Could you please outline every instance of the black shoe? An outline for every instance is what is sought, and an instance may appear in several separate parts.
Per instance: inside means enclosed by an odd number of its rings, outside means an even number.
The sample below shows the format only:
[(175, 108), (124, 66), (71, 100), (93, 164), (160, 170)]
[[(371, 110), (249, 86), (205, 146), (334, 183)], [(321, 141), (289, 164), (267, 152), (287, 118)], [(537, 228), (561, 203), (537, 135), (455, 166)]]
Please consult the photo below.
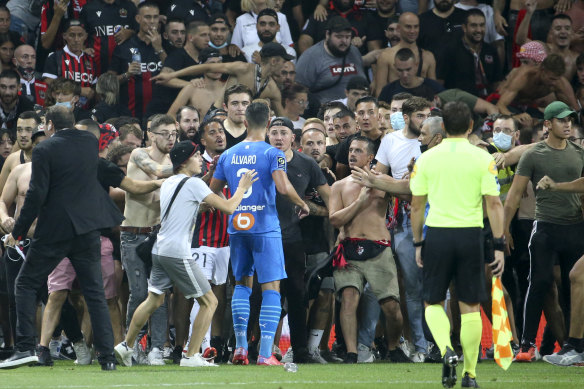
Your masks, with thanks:
[(53, 366), (54, 362), (50, 352), (50, 348), (39, 345), (37, 349), (37, 353), (38, 359), (37, 366)]
[(446, 388), (452, 388), (456, 383), (457, 378), (456, 373), (456, 367), (458, 363), (458, 357), (454, 351), (448, 346), (443, 359), (442, 384)]
[(217, 353), (217, 355), (215, 358), (215, 363), (219, 362), (223, 360), (223, 355), (225, 347), (224, 341), (223, 341), (222, 337), (218, 336), (213, 336), (210, 341), (210, 346), (216, 349)]
[(356, 353), (347, 352), (345, 357), (343, 361), (343, 363), (348, 364), (356, 364), (358, 360), (358, 354)]
[(413, 363), (407, 356), (404, 352), (400, 347), (395, 348), (397, 349), (392, 350), (388, 350), (388, 359), (393, 363)]
[(387, 358), (388, 350), (387, 346), (383, 337), (378, 337), (374, 339), (374, 343), (376, 348), (376, 352), (380, 355), (376, 355), (376, 360), (382, 360)]
[(101, 364), (101, 370), (106, 371), (111, 371), (116, 370), (116, 367), (114, 362), (108, 362)]
[(334, 351), (325, 350), (321, 350), (321, 356), (329, 363), (338, 363), (343, 362), (343, 359), (338, 357)]
[(424, 361), (426, 363), (442, 363), (442, 359), (440, 351), (438, 346), (434, 344), (430, 344), (429, 351)]
[(12, 347), (0, 347), (0, 361), (11, 357), (14, 352), (14, 348)]
[(335, 353), (337, 357), (343, 360), (343, 362), (345, 358), (347, 353), (346, 349), (346, 345), (344, 343), (342, 344), (335, 342), (332, 347), (331, 351)]
[(63, 339), (62, 342), (60, 351), (60, 355), (65, 359), (70, 360), (76, 360), (77, 358), (75, 352), (73, 348), (73, 345), (69, 339)]
[(294, 348), (293, 357), (293, 362), (297, 364), (307, 364), (316, 363), (310, 358), (308, 350), (305, 348)]
[(182, 358), (183, 347), (181, 346), (175, 346), (171, 354), (171, 358), (173, 362), (173, 364), (180, 364), (180, 362)]
[(475, 378), (470, 377), (469, 373), (465, 373), (462, 380), (461, 385), (461, 387), (477, 388), (481, 388), (480, 387), (477, 383)]
[(34, 350), (30, 350), (26, 351), (15, 351), (11, 357), (5, 360), (0, 363), (0, 369), (11, 369), (20, 367), (25, 365), (34, 366), (38, 362), (38, 358), (35, 354)]

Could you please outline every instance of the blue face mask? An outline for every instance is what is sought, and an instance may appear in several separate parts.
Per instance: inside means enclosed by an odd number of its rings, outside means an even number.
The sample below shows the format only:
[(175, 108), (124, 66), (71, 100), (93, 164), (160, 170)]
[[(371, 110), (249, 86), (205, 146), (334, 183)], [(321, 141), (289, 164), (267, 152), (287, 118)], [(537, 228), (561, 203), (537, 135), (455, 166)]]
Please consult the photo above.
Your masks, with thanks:
[(67, 102), (57, 102), (56, 101), (55, 106), (61, 106), (65, 107), (70, 110), (72, 109), (72, 103), (69, 101), (65, 101)]
[(394, 131), (398, 131), (403, 129), (404, 127), (405, 129), (405, 122), (402, 113), (402, 112), (397, 111), (399, 112), (395, 112), (390, 115), (390, 119), (391, 125)]
[(209, 42), (209, 46), (216, 49), (220, 49), (226, 47), (228, 45), (227, 42), (227, 41), (223, 44), (219, 46), (214, 45), (210, 40)]
[(493, 137), (494, 145), (499, 149), (503, 151), (508, 151), (512, 146), (513, 136), (505, 134), (501, 131), (502, 132), (495, 133)]

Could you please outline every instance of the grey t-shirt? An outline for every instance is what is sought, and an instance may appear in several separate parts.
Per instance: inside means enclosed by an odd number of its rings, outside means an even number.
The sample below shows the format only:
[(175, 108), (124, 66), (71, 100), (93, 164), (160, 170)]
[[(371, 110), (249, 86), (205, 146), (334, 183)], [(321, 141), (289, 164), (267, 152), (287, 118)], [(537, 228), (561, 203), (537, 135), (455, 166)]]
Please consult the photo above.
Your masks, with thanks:
[(536, 196), (536, 220), (555, 224), (566, 225), (582, 222), (583, 218), (579, 194), (573, 193), (556, 192), (548, 190), (535, 190), (537, 183), (546, 175), (556, 182), (567, 182), (575, 180), (581, 177), (584, 170), (584, 149), (571, 142), (567, 142), (567, 148), (560, 150), (552, 148), (543, 140), (537, 144), (523, 155), (518, 165), (516, 175), (530, 177)]
[(356, 47), (352, 46), (346, 56), (343, 76), (337, 84), (331, 87), (341, 75), (342, 71), (343, 57), (335, 57), (327, 53), (324, 47), (324, 41), (321, 41), (304, 52), (300, 57), (296, 66), (296, 81), (310, 88), (310, 92), (322, 103), (340, 99), (345, 97), (345, 89), (350, 78), (357, 75), (365, 77), (362, 58), (360, 52)]

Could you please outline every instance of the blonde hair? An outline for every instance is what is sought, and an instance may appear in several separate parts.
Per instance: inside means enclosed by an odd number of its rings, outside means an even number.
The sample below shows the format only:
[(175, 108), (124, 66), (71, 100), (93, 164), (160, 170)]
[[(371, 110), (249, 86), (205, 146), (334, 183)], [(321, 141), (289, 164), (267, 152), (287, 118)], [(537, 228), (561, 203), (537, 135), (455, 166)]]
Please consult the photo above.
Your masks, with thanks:
[(105, 103), (109, 105), (113, 105), (117, 103), (118, 99), (119, 91), (119, 82), (116, 75), (111, 73), (103, 73), (98, 79), (96, 86), (96, 92)]
[[(255, 0), (241, 0), (241, 7), (242, 11), (246, 12), (250, 12), (252, 11), (257, 13)], [(275, 5), (273, 0), (266, 0), (266, 8), (269, 8), (274, 9)]]

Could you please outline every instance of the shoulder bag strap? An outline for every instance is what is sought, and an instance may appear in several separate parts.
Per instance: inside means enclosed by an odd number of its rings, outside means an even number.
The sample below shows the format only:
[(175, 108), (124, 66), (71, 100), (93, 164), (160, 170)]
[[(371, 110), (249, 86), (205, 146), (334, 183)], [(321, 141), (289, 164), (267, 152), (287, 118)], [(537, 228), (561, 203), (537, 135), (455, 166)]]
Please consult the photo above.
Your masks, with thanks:
[(176, 188), (172, 198), (166, 211), (162, 219), (161, 218), (161, 222), (166, 218), (170, 210), (173, 203), (179, 192), (183, 186), (190, 177), (187, 177), (183, 178)]

